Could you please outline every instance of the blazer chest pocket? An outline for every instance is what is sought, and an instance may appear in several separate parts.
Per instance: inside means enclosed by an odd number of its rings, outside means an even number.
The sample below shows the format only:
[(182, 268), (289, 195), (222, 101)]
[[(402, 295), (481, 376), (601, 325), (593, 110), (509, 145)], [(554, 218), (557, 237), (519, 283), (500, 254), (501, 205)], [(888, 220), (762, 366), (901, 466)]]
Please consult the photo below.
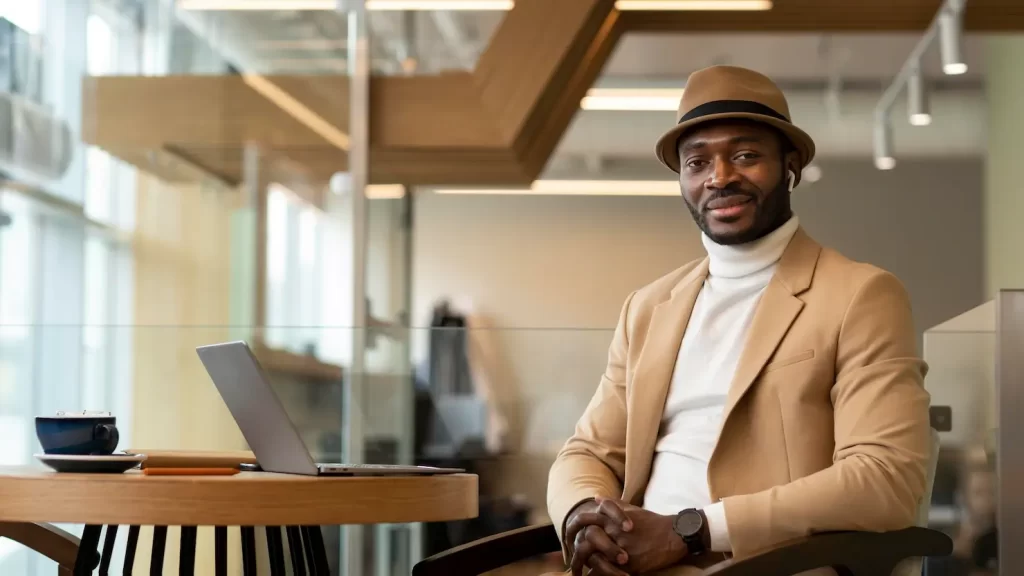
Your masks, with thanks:
[(765, 373), (773, 371), (781, 368), (813, 359), (815, 355), (813, 350), (807, 350), (798, 354), (783, 357), (777, 360), (774, 360), (765, 366), (763, 372)]

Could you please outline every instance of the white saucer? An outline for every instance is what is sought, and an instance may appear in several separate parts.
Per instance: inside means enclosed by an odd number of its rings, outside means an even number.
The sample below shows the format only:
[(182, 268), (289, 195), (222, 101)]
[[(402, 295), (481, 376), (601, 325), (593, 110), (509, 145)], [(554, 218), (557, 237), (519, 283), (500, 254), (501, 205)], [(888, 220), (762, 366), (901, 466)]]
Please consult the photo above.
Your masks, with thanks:
[(49, 454), (36, 454), (35, 458), (58, 472), (91, 473), (122, 473), (137, 466), (148, 457), (143, 454), (130, 454), (117, 453), (109, 455), (71, 455)]

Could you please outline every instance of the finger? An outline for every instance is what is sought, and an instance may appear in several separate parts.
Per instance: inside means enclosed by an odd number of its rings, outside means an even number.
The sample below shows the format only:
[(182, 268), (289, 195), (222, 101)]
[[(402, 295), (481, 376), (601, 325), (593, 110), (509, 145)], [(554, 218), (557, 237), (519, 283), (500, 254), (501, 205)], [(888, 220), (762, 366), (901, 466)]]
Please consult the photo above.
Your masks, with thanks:
[(618, 502), (610, 499), (601, 499), (599, 502), (598, 511), (613, 520), (627, 532), (632, 530), (633, 524), (631, 520)]
[(597, 527), (592, 526), (583, 532), (587, 541), (593, 546), (596, 551), (608, 559), (613, 561), (620, 565), (625, 565), (629, 560), (628, 555), (625, 550), (613, 541), (605, 531)]
[(598, 554), (593, 554), (590, 558), (588, 564), (592, 569), (591, 574), (594, 576), (628, 576), (628, 574), (614, 565), (606, 558), (602, 555)]
[(572, 559), (571, 568), (573, 576), (582, 576), (584, 567), (585, 567), (593, 554), (593, 547), (588, 541), (583, 540), (578, 543), (575, 549)]
[(598, 512), (581, 512), (573, 516), (566, 524), (564, 536), (565, 541), (570, 542), (576, 541), (577, 534), (588, 526), (593, 525), (603, 526), (607, 522), (607, 518)]
[(564, 536), (566, 541), (575, 541), (578, 534), (583, 530), (589, 526), (596, 526), (607, 529), (611, 527), (611, 523), (619, 524), (613, 521), (607, 516), (599, 512), (587, 512), (578, 514), (571, 519), (567, 525)]

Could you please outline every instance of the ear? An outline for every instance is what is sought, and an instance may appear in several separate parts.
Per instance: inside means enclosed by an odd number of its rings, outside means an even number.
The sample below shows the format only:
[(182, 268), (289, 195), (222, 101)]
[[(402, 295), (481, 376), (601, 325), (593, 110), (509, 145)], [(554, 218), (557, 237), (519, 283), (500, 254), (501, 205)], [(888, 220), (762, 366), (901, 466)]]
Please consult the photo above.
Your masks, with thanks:
[(785, 163), (789, 185), (789, 190), (792, 191), (800, 182), (802, 178), (802, 170), (801, 170), (797, 152), (792, 151), (786, 154)]

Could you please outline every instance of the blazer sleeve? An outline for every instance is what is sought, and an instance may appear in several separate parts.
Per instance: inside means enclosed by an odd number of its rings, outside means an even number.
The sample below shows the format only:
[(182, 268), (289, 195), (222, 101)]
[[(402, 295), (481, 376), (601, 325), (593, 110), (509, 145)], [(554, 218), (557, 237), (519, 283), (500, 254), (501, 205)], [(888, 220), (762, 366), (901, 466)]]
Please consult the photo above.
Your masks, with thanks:
[(734, 555), (742, 558), (792, 539), (818, 532), (842, 530), (889, 531), (912, 526), (925, 491), (931, 439), (928, 411), (930, 398), (922, 385), (927, 367), (918, 354), (908, 295), (900, 282), (893, 275), (879, 271), (865, 281), (852, 299), (840, 329), (836, 351), (836, 380), (830, 394), (834, 409), (834, 463), (829, 468), (790, 483), (761, 492), (723, 499)]
[(561, 540), (566, 517), (577, 504), (586, 499), (600, 496), (621, 498), (625, 466), (626, 426), (627, 411), (626, 400), (626, 365), (627, 361), (629, 309), (635, 292), (628, 297), (622, 309), (609, 351), (607, 366), (596, 392), (577, 424), (574, 433), (559, 452), (549, 474), (547, 498), (549, 514)]

